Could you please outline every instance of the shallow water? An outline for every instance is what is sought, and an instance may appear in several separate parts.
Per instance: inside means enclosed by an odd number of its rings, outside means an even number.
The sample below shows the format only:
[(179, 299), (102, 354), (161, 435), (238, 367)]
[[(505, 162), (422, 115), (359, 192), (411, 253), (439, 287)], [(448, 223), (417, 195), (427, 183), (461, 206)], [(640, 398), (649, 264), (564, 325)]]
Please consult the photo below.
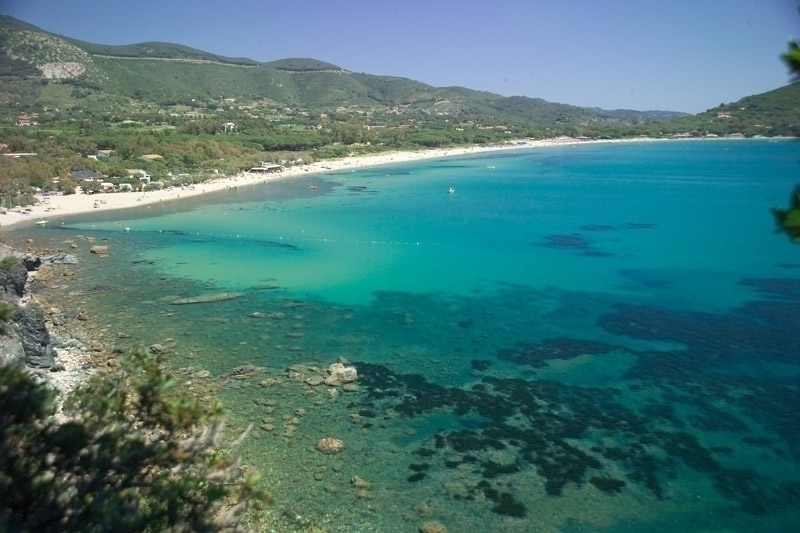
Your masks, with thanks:
[[(89, 309), (95, 326), (122, 347), (163, 342), (174, 349), (169, 365), (192, 386), (222, 398), (236, 427), (257, 426), (241, 449), (247, 463), (259, 466), (278, 502), (271, 512), (300, 529), (314, 523), (330, 531), (414, 531), (426, 520), (440, 520), (451, 531), (794, 531), (800, 522), (800, 424), (796, 416), (800, 401), (800, 249), (773, 231), (769, 207), (785, 205), (798, 173), (798, 144), (787, 141), (677, 141), (531, 149), (397, 165), (269, 183), (123, 213), (94, 213), (65, 221), (65, 225), (12, 232), (11, 238), (32, 237), (38, 244), (74, 241), (83, 260), (75, 276), (50, 290), (65, 293), (98, 284), (124, 284), (126, 292), (73, 297), (69, 304)], [(304, 384), (341, 356), (359, 368), (358, 388), (332, 397), (325, 387)], [(239, 298), (204, 304), (172, 306), (174, 298), (224, 291), (241, 293)], [(199, 371), (220, 377), (242, 363), (263, 368), (247, 379), (207, 380)], [(345, 440), (344, 452), (326, 457), (313, 447), (325, 435)], [(89, 239), (110, 245), (111, 256), (103, 259), (88, 254)], [(354, 487), (353, 476), (369, 481), (370, 488)]]

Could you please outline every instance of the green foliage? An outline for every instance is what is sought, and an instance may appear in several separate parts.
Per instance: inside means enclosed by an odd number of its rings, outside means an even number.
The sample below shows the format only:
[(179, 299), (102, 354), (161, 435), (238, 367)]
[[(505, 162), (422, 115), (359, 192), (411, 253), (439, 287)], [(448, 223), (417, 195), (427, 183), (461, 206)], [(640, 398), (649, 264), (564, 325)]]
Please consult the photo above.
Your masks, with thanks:
[(795, 187), (791, 196), (789, 209), (783, 209), (775, 208), (772, 210), (774, 215), (778, 231), (786, 234), (795, 242), (800, 243), (800, 185)]
[(55, 396), (47, 387), (35, 381), (25, 369), (14, 366), (0, 367), (0, 491), (0, 531), (239, 531), (244, 510), (264, 496), (253, 489), (255, 478), (245, 476), (239, 462), (228, 463), (220, 449), (221, 428), (219, 405), (202, 405), (198, 400), (176, 392), (171, 378), (164, 372), (157, 357), (142, 349), (125, 358), (121, 370), (111, 375), (96, 375), (88, 380), (66, 399), (62, 419), (53, 419)]
[(800, 44), (796, 41), (790, 41), (788, 45), (788, 51), (780, 56), (781, 58), (790, 70), (795, 81), (800, 81)]
[(83, 181), (80, 186), (82, 190), (85, 194), (92, 194), (97, 193), (101, 191), (101, 186), (100, 182), (96, 181)]
[[(790, 199), (790, 208), (785, 210), (776, 208), (773, 211), (778, 231), (786, 234), (796, 243), (800, 243), (800, 185), (795, 187)], [(790, 69), (796, 82), (793, 87), (800, 87), (800, 68), (800, 45), (795, 41), (790, 41), (788, 52), (781, 56), (784, 61)]]
[(129, 45), (102, 45), (71, 39), (64, 39), (92, 54), (104, 56), (128, 58), (168, 58), (197, 61), (216, 62), (225, 64), (254, 66), (258, 64), (255, 60), (244, 58), (231, 58), (214, 54), (177, 44), (158, 42), (148, 42)]
[(279, 70), (299, 72), (326, 71), (341, 71), (341, 68), (330, 63), (309, 58), (288, 58), (264, 64)]
[(15, 265), (19, 264), (19, 260), (12, 256), (5, 256), (0, 262), (0, 270), (4, 271), (8, 271)]
[(16, 309), (16, 307), (13, 303), (4, 301), (0, 301), (0, 333), (2, 333), (4, 329), (4, 325), (10, 318)]

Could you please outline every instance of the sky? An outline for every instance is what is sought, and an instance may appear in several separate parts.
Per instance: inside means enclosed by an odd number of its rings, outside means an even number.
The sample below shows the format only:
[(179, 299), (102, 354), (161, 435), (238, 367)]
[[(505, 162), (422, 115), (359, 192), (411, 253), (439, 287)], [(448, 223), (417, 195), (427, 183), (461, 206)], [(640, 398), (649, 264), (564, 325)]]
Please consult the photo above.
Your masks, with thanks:
[(0, 0), (0, 14), (10, 15), (52, 33), (100, 44), (129, 44), (151, 41), (176, 43), (225, 56), (249, 58), (264, 62), (293, 57), (307, 57), (329, 62), (349, 71), (409, 78), (438, 87), (461, 86), (508, 96), (520, 95), (573, 105), (611, 109), (668, 110), (695, 113), (788, 84), (791, 78), (779, 57), (790, 38), (800, 39), (800, 0), (290, 0), (135, 0)]

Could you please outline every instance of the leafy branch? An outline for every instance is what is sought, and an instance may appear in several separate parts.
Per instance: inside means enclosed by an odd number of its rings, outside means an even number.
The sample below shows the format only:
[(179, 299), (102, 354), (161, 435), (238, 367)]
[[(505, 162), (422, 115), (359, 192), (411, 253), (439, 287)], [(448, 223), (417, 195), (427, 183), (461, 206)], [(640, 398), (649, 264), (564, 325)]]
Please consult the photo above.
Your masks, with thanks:
[[(225, 458), (220, 404), (204, 406), (196, 399), (175, 391), (174, 383), (163, 370), (158, 357), (140, 349), (124, 359), (123, 369), (111, 375), (94, 375), (78, 388), (64, 401), (63, 412), (56, 418), (56, 395), (44, 385), (35, 381), (23, 367), (0, 366), (0, 489), (4, 495), (0, 508), (0, 531), (162, 531), (183, 532), (242, 531), (242, 520), (248, 508), (268, 497), (255, 489), (257, 474), (247, 472), (240, 462)], [(247, 431), (231, 444), (238, 445), (246, 436)]]

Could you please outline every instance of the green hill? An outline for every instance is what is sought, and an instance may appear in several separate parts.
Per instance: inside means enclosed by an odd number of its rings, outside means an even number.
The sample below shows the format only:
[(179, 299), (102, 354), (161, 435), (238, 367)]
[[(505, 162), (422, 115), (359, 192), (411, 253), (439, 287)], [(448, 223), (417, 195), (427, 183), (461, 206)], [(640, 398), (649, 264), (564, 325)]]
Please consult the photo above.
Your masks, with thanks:
[(682, 117), (663, 125), (663, 129), (668, 133), (693, 132), (700, 134), (724, 135), (739, 134), (750, 136), (760, 135), (767, 136), (800, 136), (800, 81), (765, 93), (745, 97), (733, 103), (723, 104), (693, 116)]
[(61, 37), (4, 15), (0, 20), (0, 77), (3, 89), (0, 93), (0, 101), (13, 115), (14, 109), (77, 108), (119, 112), (132, 108), (165, 108), (178, 105), (198, 107), (198, 103), (235, 101), (238, 106), (265, 102), (280, 106), (320, 111), (357, 107), (371, 112), (401, 107), (406, 113), (423, 113), (433, 116), (457, 115), (483, 121), (537, 121), (546, 123), (639, 121), (652, 119), (652, 115), (633, 111), (624, 113), (556, 104), (525, 97), (505, 98), (499, 95), (457, 87), (438, 88), (416, 81), (398, 77), (352, 73), (336, 65), (310, 58), (289, 58), (263, 64), (246, 58), (224, 57), (176, 44), (151, 42), (119, 46), (102, 45)]
[(311, 58), (288, 58), (263, 64), (247, 58), (224, 57), (177, 44), (152, 42), (118, 46), (96, 44), (58, 36), (8, 16), (0, 16), (0, 118), (7, 123), (23, 111), (46, 114), (57, 108), (61, 114), (86, 112), (116, 116), (143, 112), (168, 114), (198, 113), (204, 115), (225, 113), (228, 117), (267, 117), (286, 111), (334, 114), (342, 121), (348, 116), (381, 117), (384, 123), (423, 122), (433, 126), (468, 122), (480, 125), (503, 125), (536, 135), (628, 136), (633, 135), (707, 134), (794, 135), (800, 122), (800, 89), (796, 84), (718, 107), (694, 116), (668, 111), (607, 110), (580, 107), (521, 96), (508, 97), (461, 87), (435, 87), (406, 78), (354, 73), (339, 66)]

